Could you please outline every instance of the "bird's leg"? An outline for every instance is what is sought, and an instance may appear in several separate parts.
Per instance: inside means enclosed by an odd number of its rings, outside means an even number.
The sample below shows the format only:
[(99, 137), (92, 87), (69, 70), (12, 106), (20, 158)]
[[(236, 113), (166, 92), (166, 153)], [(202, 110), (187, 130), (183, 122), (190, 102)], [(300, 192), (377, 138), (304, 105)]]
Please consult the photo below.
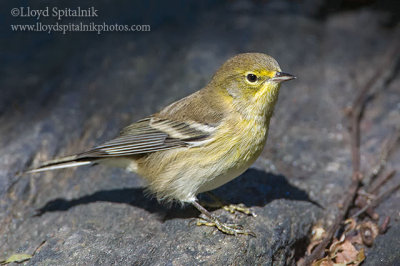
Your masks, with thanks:
[(256, 217), (256, 214), (248, 207), (241, 203), (239, 204), (229, 204), (215, 195), (214, 193), (210, 192), (206, 192), (209, 197), (214, 201), (214, 204), (210, 204), (210, 206), (215, 207), (223, 208), (225, 210), (233, 214), (236, 212), (240, 212), (251, 216)]
[(233, 235), (242, 234), (247, 235), (251, 235), (255, 237), (255, 235), (253, 232), (245, 230), (239, 225), (235, 224), (222, 223), (202, 206), (198, 203), (197, 198), (196, 201), (192, 202), (193, 206), (194, 206), (207, 218), (198, 218), (196, 225), (201, 226), (203, 226), (202, 225), (215, 227), (222, 232), (228, 234)]

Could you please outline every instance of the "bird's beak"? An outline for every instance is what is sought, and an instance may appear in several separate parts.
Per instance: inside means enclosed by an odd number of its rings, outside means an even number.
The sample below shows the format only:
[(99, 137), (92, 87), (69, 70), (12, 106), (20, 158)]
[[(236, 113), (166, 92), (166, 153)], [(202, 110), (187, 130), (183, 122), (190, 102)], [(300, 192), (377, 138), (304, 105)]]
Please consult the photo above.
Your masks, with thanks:
[(270, 79), (270, 81), (278, 82), (279, 83), (285, 81), (291, 80), (296, 78), (295, 76), (287, 73), (281, 72), (276, 72), (275, 76)]

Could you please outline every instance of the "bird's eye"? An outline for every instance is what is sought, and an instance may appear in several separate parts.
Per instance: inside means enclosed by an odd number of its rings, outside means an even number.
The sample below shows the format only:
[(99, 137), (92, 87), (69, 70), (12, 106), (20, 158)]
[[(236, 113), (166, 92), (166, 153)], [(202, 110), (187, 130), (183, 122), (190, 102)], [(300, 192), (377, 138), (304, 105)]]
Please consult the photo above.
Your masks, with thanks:
[(248, 77), (246, 77), (249, 82), (254, 83), (257, 81), (257, 76), (255, 74), (251, 74), (251, 73), (246, 76)]

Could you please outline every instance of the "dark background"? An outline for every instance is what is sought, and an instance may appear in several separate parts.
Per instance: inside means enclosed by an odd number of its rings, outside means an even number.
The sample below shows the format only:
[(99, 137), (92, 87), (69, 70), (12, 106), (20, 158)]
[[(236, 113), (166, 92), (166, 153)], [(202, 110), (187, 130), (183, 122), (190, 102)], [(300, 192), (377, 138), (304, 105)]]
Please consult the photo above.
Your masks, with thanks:
[[(344, 112), (367, 79), (382, 65), (382, 58), (393, 40), (399, 37), (399, 4), (395, 1), (348, 0), (344, 1), (305, 0), (301, 1), (229, 1), (3, 1), (0, 8), (0, 259), (15, 253), (31, 253), (45, 240), (45, 244), (27, 264), (170, 264), (288, 264), (303, 256), (311, 227), (316, 222), (329, 223), (336, 212), (337, 203), (348, 186), (351, 169), (351, 159)], [(215, 214), (225, 219), (243, 224), (258, 234), (256, 238), (226, 236), (212, 229), (187, 225), (198, 213), (192, 208), (166, 207), (143, 195), (143, 183), (136, 175), (101, 166), (57, 171), (18, 178), (15, 173), (49, 159), (82, 151), (115, 136), (121, 128), (204, 86), (216, 70), (226, 59), (240, 52), (264, 52), (276, 58), (283, 70), (296, 75), (299, 79), (283, 85), (271, 126), (267, 147), (253, 167), (236, 180), (216, 190), (216, 194), (233, 203), (244, 203), (253, 208), (259, 217), (231, 216), (218, 209)], [(93, 7), (98, 10), (98, 18), (64, 18), (60, 23), (149, 24), (151, 32), (69, 32), (65, 34), (38, 32), (12, 32), (9, 25), (37, 23), (36, 18), (11, 17), (11, 8), (27, 6), (37, 10), (46, 7)], [(375, 163), (382, 143), (400, 123), (400, 83), (397, 71), (383, 92), (370, 102), (362, 124), (362, 167), (365, 172)], [(398, 261), (400, 193), (396, 192), (376, 210), (382, 217), (390, 215), (393, 221), (388, 233), (379, 237), (372, 248), (368, 249), (366, 265), (391, 264)], [(399, 153), (395, 152), (389, 162), (391, 168), (399, 170)], [(39, 22), (51, 24), (57, 21), (52, 18), (41, 18)], [(400, 181), (398, 174), (392, 182)]]

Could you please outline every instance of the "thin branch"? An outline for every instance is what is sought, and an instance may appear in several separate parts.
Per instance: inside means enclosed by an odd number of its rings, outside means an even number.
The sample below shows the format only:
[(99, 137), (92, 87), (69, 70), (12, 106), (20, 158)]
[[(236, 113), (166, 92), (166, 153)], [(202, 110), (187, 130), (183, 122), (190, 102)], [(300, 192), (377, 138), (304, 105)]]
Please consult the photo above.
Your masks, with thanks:
[(400, 126), (393, 135), (384, 143), (381, 154), (378, 164), (374, 167), (373, 168), (370, 175), (364, 181), (365, 186), (368, 187), (368, 192), (373, 193), (378, 186), (374, 184), (379, 181), (375, 180), (375, 179), (380, 176), (386, 165), (387, 161), (388, 158), (395, 149), (399, 143), (400, 141)]
[[(368, 99), (370, 92), (374, 86), (378, 85), (380, 86), (379, 90), (385, 86), (395, 73), (400, 52), (399, 40), (395, 38), (383, 59), (382, 63), (375, 73), (360, 91), (358, 95), (353, 102), (350, 114), (350, 121), (351, 125), (349, 130), (350, 138), (353, 169), (351, 179), (352, 181), (348, 191), (345, 196), (342, 206), (331, 227), (327, 231), (326, 237), (321, 242), (313, 251), (310, 255), (306, 257), (302, 263), (302, 265), (310, 265), (315, 260), (323, 257), (326, 248), (333, 238), (335, 233), (339, 228), (354, 200), (361, 183), (360, 162), (360, 124)], [(393, 62), (394, 58), (396, 59), (394, 65)]]
[(368, 190), (368, 192), (372, 194), (376, 194), (377, 190), (383, 185), (391, 178), (395, 175), (396, 171), (394, 170), (390, 171), (389, 174), (383, 175), (382, 175), (372, 184)]
[[(400, 183), (399, 183), (396, 185), (391, 187), (382, 193), (375, 199), (365, 206), (352, 216), (352, 218), (358, 217), (358, 216), (362, 214), (370, 208), (375, 207), (380, 204), (382, 200), (400, 188)], [(393, 174), (395, 173), (393, 172), (392, 172)]]

